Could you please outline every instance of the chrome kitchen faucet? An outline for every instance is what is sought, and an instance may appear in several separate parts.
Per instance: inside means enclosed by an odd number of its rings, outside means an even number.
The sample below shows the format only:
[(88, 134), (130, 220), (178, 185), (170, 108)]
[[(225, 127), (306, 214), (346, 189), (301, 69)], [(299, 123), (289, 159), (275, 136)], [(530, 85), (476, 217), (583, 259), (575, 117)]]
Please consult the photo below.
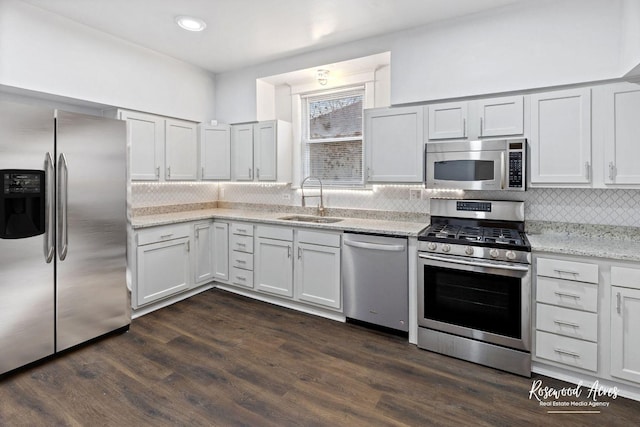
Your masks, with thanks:
[[(301, 184), (302, 198), (302, 207), (306, 206), (305, 198), (312, 198), (319, 197), (320, 201), (317, 208), (317, 213), (320, 217), (325, 215), (325, 208), (323, 202), (323, 186), (322, 182), (319, 178), (311, 176), (306, 176), (308, 177), (304, 178)], [(304, 186), (305, 182), (310, 179), (314, 179), (318, 181), (320, 186), (320, 195), (307, 195), (307, 197), (304, 193)]]

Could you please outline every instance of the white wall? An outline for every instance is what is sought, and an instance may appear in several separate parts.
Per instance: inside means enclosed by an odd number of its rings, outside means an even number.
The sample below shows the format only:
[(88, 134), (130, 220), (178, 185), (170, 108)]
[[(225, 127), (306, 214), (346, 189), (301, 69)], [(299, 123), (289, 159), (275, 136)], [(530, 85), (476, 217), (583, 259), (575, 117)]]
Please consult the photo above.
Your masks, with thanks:
[[(624, 38), (622, 13), (624, 0), (573, 0), (553, 1), (545, 0), (526, 3), (491, 13), (485, 13), (411, 31), (396, 39), (392, 49), (392, 104), (398, 104), (514, 91), (596, 81), (622, 77), (628, 70), (621, 62), (621, 50)], [(636, 63), (640, 60), (636, 52)], [(636, 29), (640, 22), (635, 22)]]
[(464, 18), (368, 39), (218, 75), (216, 82), (216, 110), (220, 118), (229, 122), (254, 121), (257, 115), (255, 79), (334, 62), (342, 61), (391, 50), (391, 104), (401, 104), (499, 93), (622, 78), (634, 64), (640, 64), (640, 39), (629, 39), (640, 33), (637, 0), (536, 0)]
[(198, 121), (215, 119), (215, 79), (213, 75), (198, 68), (122, 40), (16, 0), (0, 0), (0, 85), (24, 89), (120, 107)]
[(372, 38), (335, 47), (316, 51), (281, 60), (216, 75), (216, 111), (220, 120), (229, 123), (237, 123), (257, 120), (258, 114), (257, 110), (256, 79), (332, 63), (359, 58), (388, 51), (391, 45), (392, 36), (385, 36)]

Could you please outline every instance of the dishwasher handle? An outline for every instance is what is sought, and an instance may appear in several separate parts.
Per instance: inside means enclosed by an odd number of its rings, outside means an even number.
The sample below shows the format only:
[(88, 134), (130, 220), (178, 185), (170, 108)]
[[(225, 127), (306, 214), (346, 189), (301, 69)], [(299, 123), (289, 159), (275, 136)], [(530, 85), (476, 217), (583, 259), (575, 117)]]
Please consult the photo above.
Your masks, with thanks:
[(344, 245), (365, 249), (376, 250), (381, 251), (398, 252), (402, 252), (406, 249), (404, 245), (397, 245), (383, 244), (362, 242), (349, 240), (344, 239)]

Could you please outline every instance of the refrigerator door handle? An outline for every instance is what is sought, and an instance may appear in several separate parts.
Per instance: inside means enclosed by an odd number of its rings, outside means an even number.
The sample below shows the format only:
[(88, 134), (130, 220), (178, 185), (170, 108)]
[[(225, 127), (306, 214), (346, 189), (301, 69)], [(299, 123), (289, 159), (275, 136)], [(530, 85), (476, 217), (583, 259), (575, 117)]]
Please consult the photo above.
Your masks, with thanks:
[(50, 153), (47, 151), (45, 158), (45, 178), (46, 182), (45, 213), (45, 228), (44, 251), (46, 263), (51, 263), (53, 259), (55, 246), (53, 229), (51, 228), (55, 226), (55, 218), (52, 203), (52, 198), (55, 191), (55, 181), (53, 161)]
[(61, 153), (58, 160), (58, 202), (57, 206), (58, 212), (58, 231), (57, 235), (58, 239), (59, 257), (60, 261), (64, 261), (67, 255), (68, 249), (68, 215), (67, 211), (68, 193), (68, 169), (65, 155)]

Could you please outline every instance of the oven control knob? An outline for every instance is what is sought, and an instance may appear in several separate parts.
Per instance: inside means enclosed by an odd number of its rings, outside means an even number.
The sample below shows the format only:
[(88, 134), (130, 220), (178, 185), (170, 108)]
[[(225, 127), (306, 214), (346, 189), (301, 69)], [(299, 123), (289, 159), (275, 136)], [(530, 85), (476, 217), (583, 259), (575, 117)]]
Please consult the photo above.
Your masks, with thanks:
[(445, 252), (449, 252), (451, 248), (449, 244), (444, 244), (442, 247), (442, 251)]
[(499, 252), (498, 250), (494, 248), (489, 251), (489, 255), (493, 258), (497, 258), (499, 254)]
[(467, 246), (465, 249), (465, 254), (469, 255), (473, 255), (474, 251), (474, 248), (470, 246)]
[(436, 251), (437, 245), (437, 244), (433, 242), (429, 242), (427, 245), (428, 250), (434, 251), (435, 249)]
[(516, 253), (513, 251), (507, 251), (506, 254), (507, 259), (512, 260), (514, 260), (516, 257)]

